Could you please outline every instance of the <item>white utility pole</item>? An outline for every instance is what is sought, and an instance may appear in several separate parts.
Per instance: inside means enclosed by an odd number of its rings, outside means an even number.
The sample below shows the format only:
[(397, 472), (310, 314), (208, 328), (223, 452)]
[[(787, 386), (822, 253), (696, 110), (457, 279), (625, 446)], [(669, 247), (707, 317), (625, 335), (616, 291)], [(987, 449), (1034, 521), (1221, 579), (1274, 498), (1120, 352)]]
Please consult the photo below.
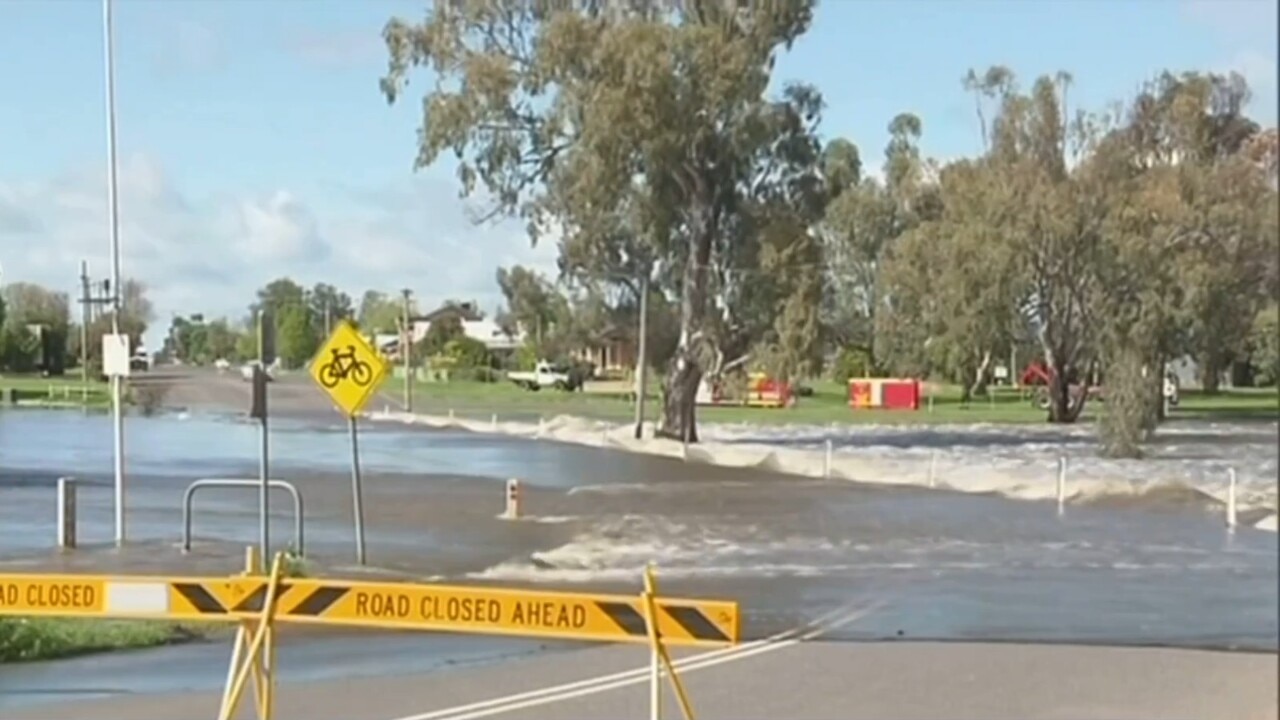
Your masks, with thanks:
[[(108, 167), (108, 209), (111, 263), (112, 333), (118, 336), (120, 332), (119, 322), (122, 303), (122, 291), (120, 277), (119, 226), (118, 209), (116, 135), (116, 125), (112, 13), (111, 0), (103, 0), (105, 73), (106, 84), (107, 145)], [(114, 434), (114, 487), (115, 539), (118, 546), (123, 545), (126, 537), (124, 493), (124, 427), (122, 401), (122, 389), (123, 377), (118, 374), (111, 376)]]

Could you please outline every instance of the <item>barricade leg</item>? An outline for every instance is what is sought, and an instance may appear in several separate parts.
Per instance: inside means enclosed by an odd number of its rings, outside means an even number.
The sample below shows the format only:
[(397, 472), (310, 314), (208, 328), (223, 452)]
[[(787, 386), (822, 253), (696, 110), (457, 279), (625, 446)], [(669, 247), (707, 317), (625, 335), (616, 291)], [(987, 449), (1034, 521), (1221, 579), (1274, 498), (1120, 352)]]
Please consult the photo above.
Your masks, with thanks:
[(646, 609), (646, 620), (652, 656), (651, 683), (651, 719), (660, 720), (661, 714), (661, 696), (659, 678), (659, 661), (664, 666), (685, 720), (695, 720), (695, 716), (685, 689), (676, 669), (662, 641), (658, 628), (658, 607), (656, 599), (657, 591), (652, 565), (645, 568), (643, 601)]
[[(242, 656), (251, 628), (250, 623), (240, 623), (237, 628), (225, 683), (221, 707), (226, 707), (230, 701), (230, 692), (233, 685), (236, 673), (242, 662)], [(247, 546), (246, 548), (244, 576), (261, 575), (261, 564), (257, 546)]]
[[(273, 624), (276, 598), (283, 566), (284, 553), (277, 553), (274, 559), (261, 614), (244, 654), (239, 662), (229, 687), (224, 691), (224, 701), (219, 713), (219, 720), (231, 720), (239, 705), (249, 674), (253, 672), (256, 686), (259, 690), (256, 707), (259, 720), (270, 720), (272, 712), (272, 699), (270, 690), (273, 679), (272, 667), (263, 659), (271, 656), (270, 645), (273, 641)], [(248, 632), (247, 628), (242, 626), (241, 632)]]

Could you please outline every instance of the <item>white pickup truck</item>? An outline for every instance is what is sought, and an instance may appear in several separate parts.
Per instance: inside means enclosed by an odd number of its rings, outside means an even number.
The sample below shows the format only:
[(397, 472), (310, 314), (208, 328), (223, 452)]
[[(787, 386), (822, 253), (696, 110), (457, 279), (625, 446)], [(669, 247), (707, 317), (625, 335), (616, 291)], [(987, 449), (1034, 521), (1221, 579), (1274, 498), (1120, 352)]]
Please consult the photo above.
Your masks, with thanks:
[(507, 374), (508, 379), (519, 386), (532, 391), (536, 391), (548, 387), (560, 390), (571, 391), (577, 389), (578, 382), (566, 366), (560, 366), (544, 360), (539, 361), (532, 372), (512, 372)]

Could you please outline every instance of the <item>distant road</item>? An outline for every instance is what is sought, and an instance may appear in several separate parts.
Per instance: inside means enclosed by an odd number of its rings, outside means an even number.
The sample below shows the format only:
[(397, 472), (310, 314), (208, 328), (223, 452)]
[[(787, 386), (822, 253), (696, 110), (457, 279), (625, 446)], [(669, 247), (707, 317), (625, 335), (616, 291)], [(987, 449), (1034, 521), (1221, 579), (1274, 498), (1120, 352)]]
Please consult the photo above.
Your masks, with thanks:
[[(242, 376), (238, 366), (222, 372), (211, 368), (184, 366), (159, 366), (151, 372), (134, 376), (132, 380), (135, 384), (158, 384), (166, 388), (163, 406), (196, 410), (213, 410), (237, 412), (248, 412), (251, 400), (251, 386)], [(271, 383), (268, 395), (270, 413), (281, 415), (308, 416), (323, 414), (332, 415), (333, 407), (325, 395), (302, 370), (281, 374)], [(371, 405), (379, 407), (390, 400), (375, 397)]]
[[(1277, 655), (1163, 649), (967, 643), (859, 643), (775, 641), (697, 655), (682, 653), (683, 677), (698, 718), (735, 720), (785, 718), (792, 720), (946, 718), (1027, 720), (1195, 718), (1199, 720), (1271, 720), (1277, 717)], [(611, 646), (572, 652), (550, 653), (479, 668), (457, 668), (420, 675), (279, 686), (275, 718), (282, 720), (472, 720), (485, 717), (537, 720), (610, 718), (643, 720), (648, 717), (647, 655), (642, 646)], [(0, 717), (30, 719), (163, 720), (214, 715), (219, 694), (198, 694), (127, 697), (22, 709), (20, 716), (0, 712)], [(680, 712), (665, 685), (665, 718), (678, 718)]]

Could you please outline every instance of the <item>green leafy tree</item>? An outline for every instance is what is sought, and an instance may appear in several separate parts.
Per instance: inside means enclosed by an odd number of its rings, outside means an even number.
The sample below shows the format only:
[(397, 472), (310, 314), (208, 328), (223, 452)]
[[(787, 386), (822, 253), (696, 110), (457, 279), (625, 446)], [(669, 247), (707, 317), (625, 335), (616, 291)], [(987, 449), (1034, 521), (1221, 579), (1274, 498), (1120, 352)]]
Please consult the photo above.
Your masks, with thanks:
[(461, 320), (457, 315), (446, 314), (431, 322), (421, 342), (415, 345), (414, 350), (416, 356), (415, 363), (418, 359), (443, 354), (448, 344), (465, 336)]
[(506, 310), (498, 320), (509, 334), (515, 336), (522, 332), (537, 345), (555, 334), (560, 327), (569, 321), (569, 305), (567, 300), (542, 273), (517, 265), (510, 268), (499, 268), (496, 273), (497, 283), (506, 301)]
[(340, 291), (335, 287), (326, 283), (317, 283), (307, 295), (310, 313), (315, 325), (315, 331), (318, 336), (324, 337), (338, 321), (346, 319), (355, 319), (355, 314), (351, 298), (345, 293)]
[[(357, 317), (359, 326), (367, 333), (395, 333), (399, 331), (404, 312), (403, 300), (374, 290), (368, 290), (362, 297)], [(411, 299), (410, 312), (413, 316), (418, 313), (416, 302)]]
[[(39, 369), (60, 372), (67, 354), (67, 340), (70, 329), (68, 295), (55, 292), (34, 283), (16, 282), (5, 285), (3, 295), (6, 306), (5, 328), (9, 330), (6, 341), (8, 358), (7, 363), (12, 371), (19, 372), (16, 368), (21, 367), (23, 372)], [(29, 328), (42, 325), (41, 335), (37, 337)], [(30, 353), (29, 357), (20, 357), (20, 353)]]
[(452, 359), (454, 366), (460, 368), (484, 368), (490, 366), (490, 355), (484, 343), (477, 339), (465, 336), (461, 336), (450, 340), (443, 346), (442, 353)]
[(283, 315), (286, 308), (297, 306), (305, 308), (309, 307), (306, 289), (291, 279), (284, 277), (272, 281), (258, 291), (255, 300), (250, 306), (250, 325), (256, 323), (257, 312), (264, 310), (272, 316), (278, 318)]
[(803, 1), (750, 10), (708, 1), (661, 9), (648, 4), (554, 9), (518, 1), (471, 0), (438, 5), (419, 25), (393, 19), (385, 32), (391, 67), (381, 86), (390, 100), (400, 97), (413, 67), (430, 65), (440, 78), (427, 98), (417, 165), (426, 167), (445, 149), (458, 154), (463, 188), (469, 193), (482, 183), (497, 201), (493, 214), (520, 213), (527, 216), (535, 239), (554, 224), (570, 244), (579, 236), (612, 237), (601, 229), (617, 227), (619, 212), (636, 207), (629, 231), (652, 248), (680, 301), (680, 341), (667, 376), (661, 434), (696, 439), (694, 400), (708, 348), (717, 346), (712, 278), (756, 253), (746, 247), (757, 238), (747, 210), (759, 217), (787, 208), (803, 216), (819, 214), (825, 200), (816, 130), (822, 98), (811, 86), (789, 85), (777, 100), (767, 97), (774, 57), (808, 29), (814, 3)]
[(1280, 310), (1274, 300), (1269, 306), (1260, 311), (1254, 319), (1251, 337), (1251, 359), (1259, 374), (1260, 384), (1268, 385), (1280, 383)]
[(284, 307), (276, 321), (277, 343), (277, 353), (285, 367), (296, 368), (305, 365), (315, 354), (319, 347), (320, 339), (315, 330), (310, 313), (306, 307), (301, 305), (289, 305)]
[(4, 369), (10, 372), (21, 373), (31, 372), (36, 369), (36, 363), (39, 351), (39, 345), (37, 337), (25, 326), (11, 324), (2, 330), (3, 339), (0, 343), (4, 353), (2, 360)]

